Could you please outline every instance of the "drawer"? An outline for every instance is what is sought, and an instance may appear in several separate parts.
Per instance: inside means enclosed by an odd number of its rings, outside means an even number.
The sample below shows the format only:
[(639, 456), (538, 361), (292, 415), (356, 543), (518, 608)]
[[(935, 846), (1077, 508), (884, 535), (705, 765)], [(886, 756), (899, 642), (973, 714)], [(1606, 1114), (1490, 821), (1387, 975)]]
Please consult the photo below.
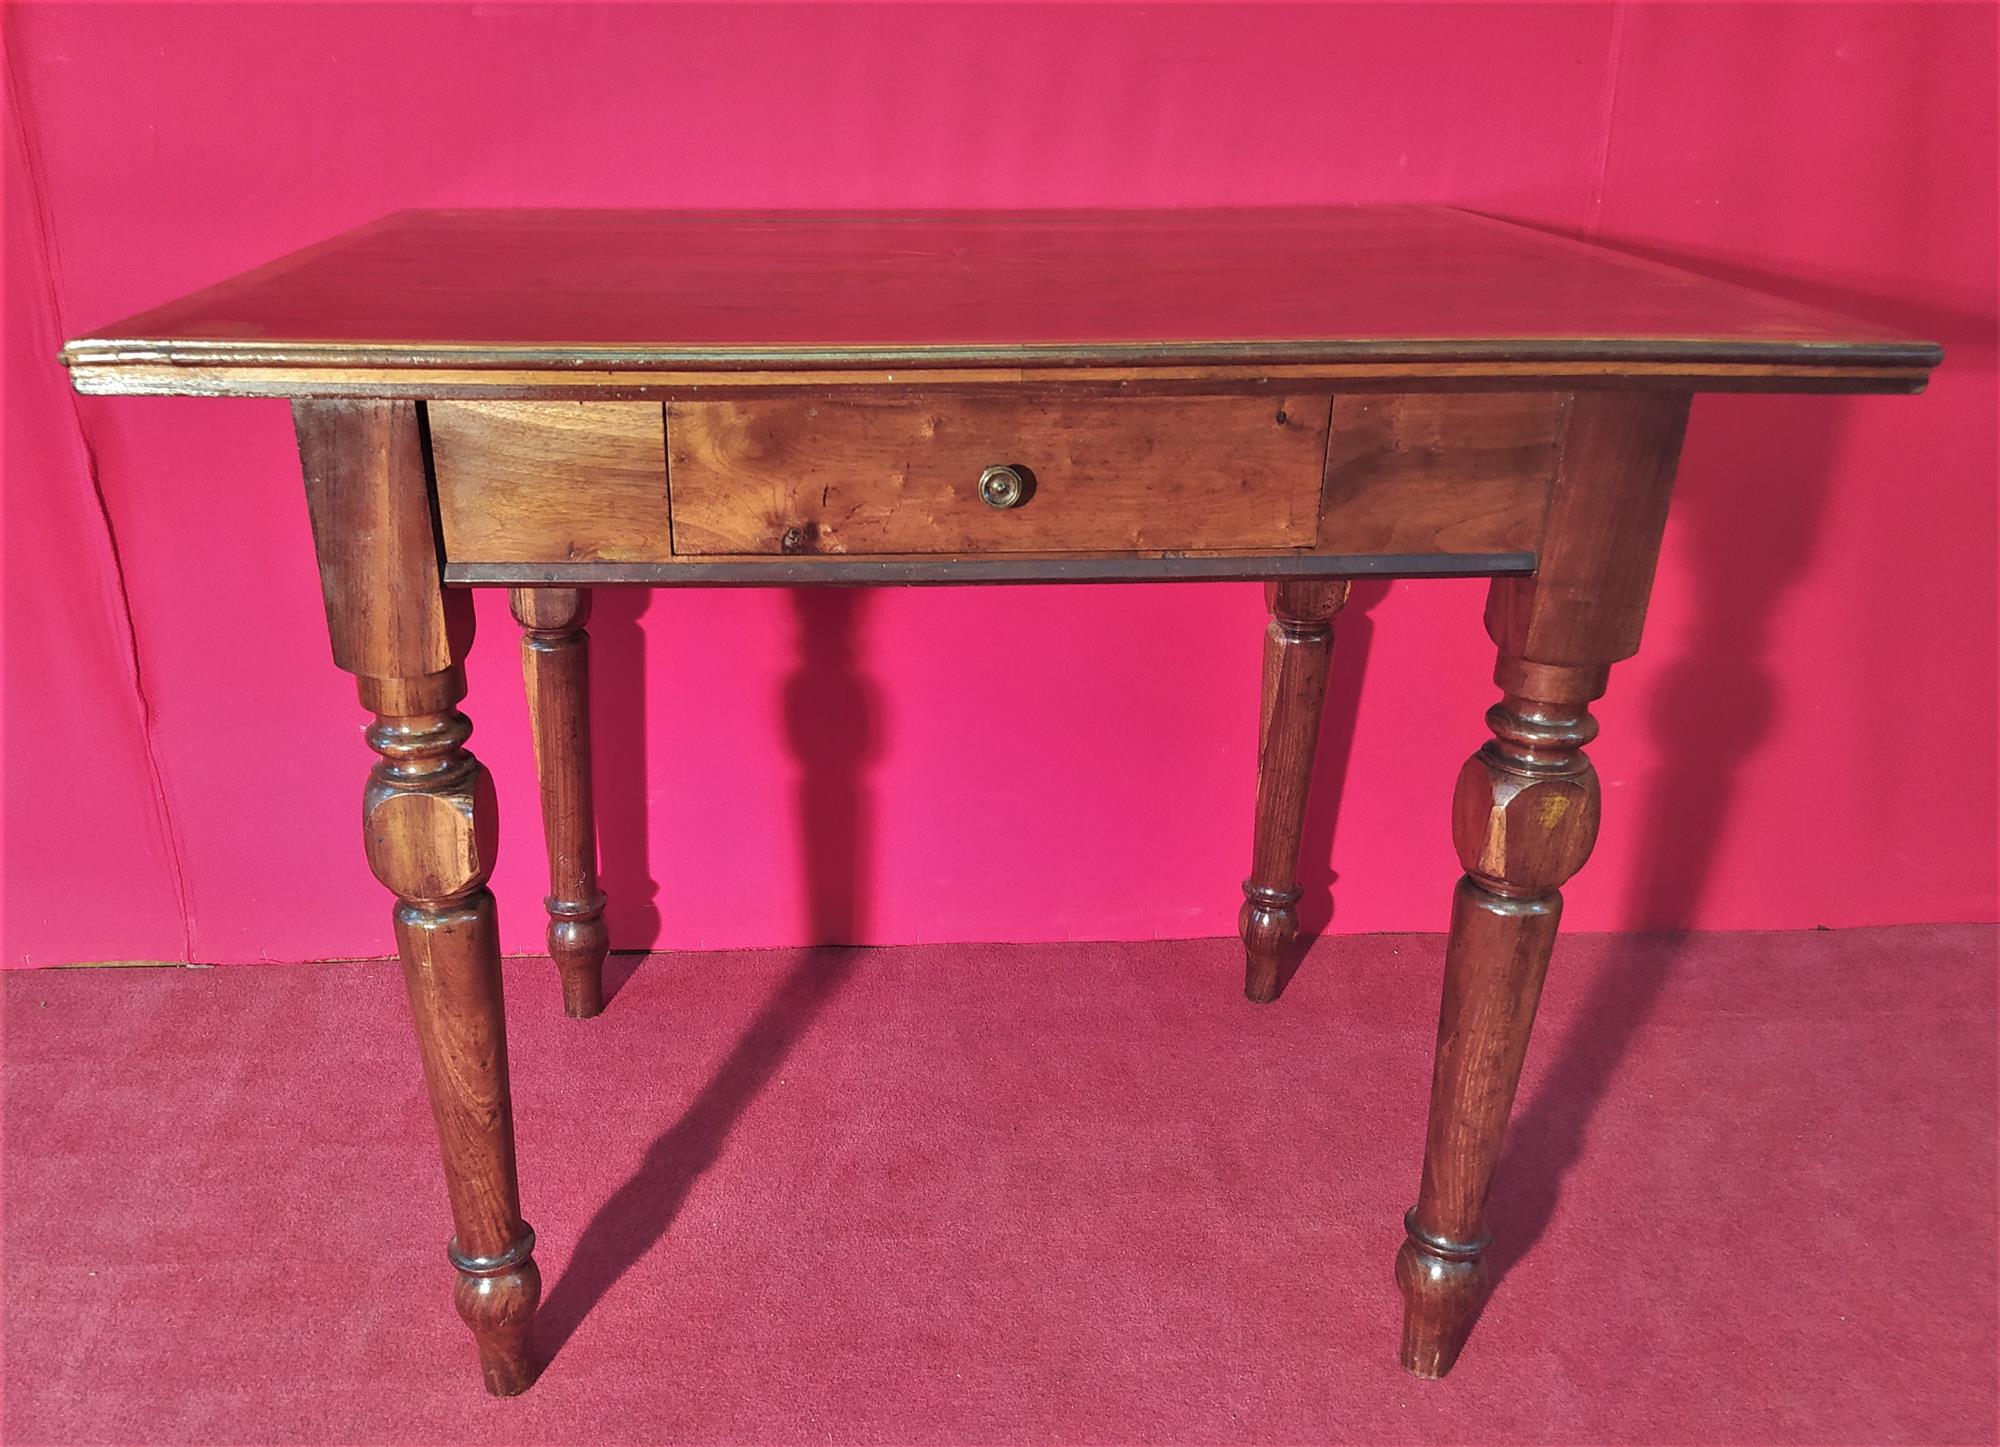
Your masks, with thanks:
[(964, 397), (864, 400), (818, 397), (670, 402), (667, 413), (673, 549), (677, 556), (837, 555), (1228, 551), (1308, 548), (1315, 542), (1331, 396), (1319, 395), (1086, 400)]
[(474, 402), (428, 402), (428, 428), (446, 558), (456, 563), (663, 562), (670, 558), (663, 408), (655, 403)]

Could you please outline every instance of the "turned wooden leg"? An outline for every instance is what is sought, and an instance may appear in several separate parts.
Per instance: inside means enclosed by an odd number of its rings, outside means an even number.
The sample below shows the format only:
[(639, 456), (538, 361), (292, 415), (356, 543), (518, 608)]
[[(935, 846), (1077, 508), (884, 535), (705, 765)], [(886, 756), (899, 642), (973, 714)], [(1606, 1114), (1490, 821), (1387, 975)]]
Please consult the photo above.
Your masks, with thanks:
[(447, 1251), (457, 1274), (454, 1302), (476, 1340), (487, 1389), (497, 1395), (518, 1394), (535, 1379), (526, 1338), (541, 1290), (532, 1232), (521, 1217), (517, 1185), (495, 904), (488, 888), (498, 824), (490, 776), (465, 746), (472, 726), (456, 706), (465, 690), (461, 661), (471, 637), (467, 595), (444, 591), (416, 405), (376, 401), (295, 403), (295, 416), (336, 664), (357, 676), (362, 704), (376, 716), (366, 739), (379, 756), (363, 795), (364, 842), (370, 867), (396, 897), (394, 924), (438, 1137), (455, 1231)]
[(1486, 1284), (1484, 1210), (1561, 911), (1560, 885), (1585, 863), (1597, 833), (1598, 782), (1581, 748), (1597, 731), (1586, 704), (1603, 692), (1605, 670), (1543, 666), (1504, 658), (1497, 673), (1505, 698), (1487, 716), (1495, 737), (1466, 764), (1454, 793), (1453, 836), (1466, 873), (1454, 896), (1423, 1172), (1418, 1202), (1406, 1218), (1407, 1239), (1397, 1259), (1397, 1277), (1406, 1302), (1401, 1362), (1416, 1375), (1435, 1378), (1450, 1370), (1483, 1297)]
[(364, 802), (365, 839), (373, 872), (398, 896), (394, 924), (443, 1160), (455, 1231), (447, 1252), (458, 1273), (454, 1303), (477, 1341), (486, 1388), (500, 1397), (524, 1391), (534, 1379), (526, 1338), (541, 1289), (532, 1231), (521, 1218), (517, 1186), (495, 901), (486, 884), (493, 862), (496, 821), (491, 779), (464, 746), (472, 726), (454, 706), (465, 689), (456, 669), (418, 680), (361, 679), (362, 703), (378, 714), (368, 740), (384, 756), (371, 775)]
[(1346, 579), (1289, 581), (1266, 584), (1267, 603), (1272, 616), (1265, 638), (1257, 795), (1251, 874), (1243, 884), (1245, 900), (1238, 919), (1246, 954), (1245, 994), (1253, 1001), (1270, 1002), (1280, 992), (1282, 963), (1298, 932), (1298, 859), (1330, 660), (1333, 617), (1347, 600), (1350, 585)]
[(577, 1019), (595, 1016), (603, 1009), (602, 968), (610, 946), (604, 918), (605, 897), (597, 888), (588, 709), (588, 592), (572, 589), (512, 589), (510, 600), (514, 617), (523, 628), (522, 657), (530, 710), (551, 882), (547, 899), (549, 952), (560, 973), (566, 1014)]
[(1495, 677), (1503, 698), (1486, 716), (1493, 737), (1461, 770), (1453, 797), (1453, 839), (1465, 873), (1453, 900), (1422, 1179), (1395, 1267), (1405, 1306), (1401, 1353), (1404, 1368), (1422, 1377), (1444, 1376), (1458, 1356), (1487, 1289), (1485, 1203), (1517, 1087), (1561, 909), (1560, 887), (1586, 862), (1597, 836), (1599, 785), (1582, 749), (1597, 733), (1587, 705), (1604, 693), (1610, 664), (1637, 651), (1688, 404), (1686, 396), (1578, 392), (1570, 401), (1537, 573), (1493, 583), (1484, 621), (1500, 652)]

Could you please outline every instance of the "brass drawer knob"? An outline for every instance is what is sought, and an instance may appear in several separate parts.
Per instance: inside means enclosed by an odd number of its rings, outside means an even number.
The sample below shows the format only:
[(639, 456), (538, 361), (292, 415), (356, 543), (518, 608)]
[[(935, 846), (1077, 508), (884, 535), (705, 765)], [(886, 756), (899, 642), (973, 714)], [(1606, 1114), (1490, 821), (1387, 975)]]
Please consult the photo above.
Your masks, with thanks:
[(1021, 470), (1012, 466), (996, 465), (985, 468), (980, 475), (977, 486), (979, 496), (988, 506), (1001, 510), (1018, 507), (1025, 501), (1028, 494), (1028, 483)]

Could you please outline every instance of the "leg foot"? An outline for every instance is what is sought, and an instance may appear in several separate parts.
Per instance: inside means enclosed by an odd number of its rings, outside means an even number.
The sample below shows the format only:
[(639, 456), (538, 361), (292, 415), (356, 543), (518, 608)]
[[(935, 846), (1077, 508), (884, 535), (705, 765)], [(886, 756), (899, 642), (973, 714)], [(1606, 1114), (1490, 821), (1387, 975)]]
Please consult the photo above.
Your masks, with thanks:
[(1423, 1379), (1443, 1378), (1455, 1362), (1486, 1294), (1486, 1268), (1481, 1257), (1484, 1243), (1451, 1243), (1420, 1236), (1413, 1223), (1407, 1223), (1408, 1236), (1396, 1259), (1396, 1278), (1405, 1302), (1400, 1359), (1402, 1368)]
[(1238, 922), (1246, 953), (1245, 996), (1256, 1004), (1275, 1001), (1282, 988), (1281, 970), (1298, 934), (1297, 902), (1302, 895), (1300, 889), (1269, 889), (1247, 879), (1244, 888), (1246, 898)]
[(476, 1339), (486, 1391), (499, 1398), (517, 1395), (533, 1384), (539, 1369), (529, 1355), (529, 1331), (543, 1289), (539, 1269), (532, 1258), (533, 1232), (525, 1229), (511, 1264), (484, 1262), (461, 1256), (454, 1241), (449, 1252), (458, 1274), (453, 1299), (459, 1315)]
[(550, 918), (546, 936), (549, 952), (561, 978), (565, 1015), (583, 1020), (600, 1014), (604, 1005), (602, 972), (609, 950), (609, 935), (602, 916), (605, 898), (601, 893), (580, 905), (550, 896), (545, 902)]
[(1329, 667), (1333, 616), (1347, 600), (1350, 584), (1343, 579), (1292, 581), (1267, 584), (1267, 603), (1273, 617), (1266, 631), (1260, 728), (1259, 773), (1251, 876), (1243, 882), (1245, 901), (1238, 918), (1246, 956), (1245, 995), (1259, 1004), (1274, 1000), (1284, 986), (1289, 955), (1298, 933), (1298, 857)]

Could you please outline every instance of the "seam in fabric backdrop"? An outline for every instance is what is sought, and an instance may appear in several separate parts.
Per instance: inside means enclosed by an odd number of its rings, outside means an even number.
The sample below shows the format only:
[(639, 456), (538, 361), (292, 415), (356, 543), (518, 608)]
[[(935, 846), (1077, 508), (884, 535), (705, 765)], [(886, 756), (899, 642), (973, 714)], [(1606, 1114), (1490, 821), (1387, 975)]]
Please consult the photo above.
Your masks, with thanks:
[(1625, 51), (1630, 7), (1626, 0), (1614, 0), (1607, 41), (1606, 74), (1585, 233), (1594, 239), (1602, 235), (1604, 205), (1607, 189), (1619, 85)]
[[(155, 814), (165, 848), (179, 919), (183, 965), (195, 962), (195, 930), (183, 858), (184, 850), (167, 790), (165, 771), (157, 746), (152, 703), (148, 693), (123, 559), (113, 518), (102, 485), (97, 453), (92, 443), (76, 393), (65, 383), (64, 388), (109, 561), (117, 624), (124, 638), (127, 663), (138, 714), (141, 741)], [(15, 64), (15, 37), (9, 34), (6, 49), (7, 87), (10, 111), (21, 142), (22, 164), (39, 240), (50, 314), (59, 336), (66, 334), (60, 295), (58, 244), (46, 203), (39, 153), (20, 74)]]

